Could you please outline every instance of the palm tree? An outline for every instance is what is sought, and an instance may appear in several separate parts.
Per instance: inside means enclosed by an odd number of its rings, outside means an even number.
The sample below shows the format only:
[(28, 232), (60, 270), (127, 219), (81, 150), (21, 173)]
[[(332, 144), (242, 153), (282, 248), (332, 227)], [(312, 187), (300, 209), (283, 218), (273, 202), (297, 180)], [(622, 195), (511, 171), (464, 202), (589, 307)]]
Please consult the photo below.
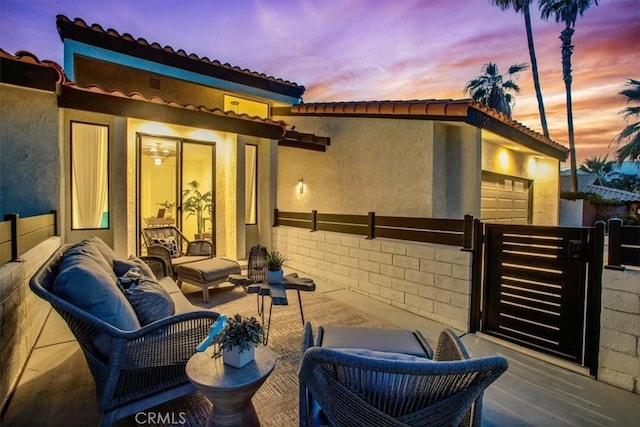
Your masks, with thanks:
[(608, 161), (608, 154), (603, 157), (599, 156), (595, 156), (584, 160), (583, 164), (579, 166), (579, 170), (589, 173), (596, 173), (604, 181), (612, 171), (615, 161)]
[[(623, 146), (616, 151), (616, 160), (619, 165), (626, 159), (633, 160), (640, 160), (640, 121), (637, 122), (628, 124), (616, 138), (618, 144), (623, 141), (627, 141)], [(628, 79), (627, 86), (631, 87), (618, 93), (626, 98), (627, 105), (632, 102), (639, 105), (629, 106), (621, 111), (627, 121), (633, 116), (640, 117), (640, 81), (632, 79)]]
[(511, 118), (511, 107), (514, 102), (513, 96), (506, 91), (520, 92), (520, 88), (510, 77), (528, 68), (528, 64), (523, 63), (511, 65), (506, 75), (509, 79), (505, 81), (502, 75), (498, 71), (498, 66), (490, 62), (482, 66), (483, 74), (468, 82), (464, 89), (464, 93), (470, 93), (473, 100), (493, 108)]
[(530, 12), (530, 5), (533, 0), (492, 0), (493, 4), (499, 6), (503, 11), (512, 7), (516, 13), (522, 12), (524, 16), (530, 59), (532, 70), (533, 81), (537, 99), (541, 124), (545, 137), (549, 138), (550, 136), (548, 128), (539, 77), (536, 54), (534, 45), (531, 21)]
[(561, 33), (560, 38), (562, 42), (562, 57), (563, 79), (565, 84), (570, 155), (571, 167), (571, 183), (573, 192), (577, 192), (577, 172), (572, 108), (571, 87), (572, 82), (571, 65), (571, 57), (574, 47), (571, 43), (578, 14), (582, 16), (585, 11), (593, 5), (598, 5), (598, 0), (540, 0), (539, 2), (541, 13), (541, 17), (547, 21), (549, 17), (554, 16), (556, 22), (565, 22), (565, 28)]

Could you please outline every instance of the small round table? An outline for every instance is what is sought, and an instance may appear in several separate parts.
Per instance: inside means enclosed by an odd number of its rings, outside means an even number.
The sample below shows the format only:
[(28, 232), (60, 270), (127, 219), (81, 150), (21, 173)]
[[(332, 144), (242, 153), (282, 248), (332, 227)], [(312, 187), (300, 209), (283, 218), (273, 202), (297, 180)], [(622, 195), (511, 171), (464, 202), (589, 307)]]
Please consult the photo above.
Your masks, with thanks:
[(277, 354), (267, 347), (261, 346), (255, 349), (255, 359), (242, 368), (237, 368), (224, 364), (221, 357), (217, 358), (211, 358), (213, 347), (193, 355), (189, 360), (186, 366), (186, 374), (189, 379), (213, 404), (212, 412), (207, 425), (210, 427), (215, 426), (259, 426), (259, 421), (251, 398), (275, 368)]

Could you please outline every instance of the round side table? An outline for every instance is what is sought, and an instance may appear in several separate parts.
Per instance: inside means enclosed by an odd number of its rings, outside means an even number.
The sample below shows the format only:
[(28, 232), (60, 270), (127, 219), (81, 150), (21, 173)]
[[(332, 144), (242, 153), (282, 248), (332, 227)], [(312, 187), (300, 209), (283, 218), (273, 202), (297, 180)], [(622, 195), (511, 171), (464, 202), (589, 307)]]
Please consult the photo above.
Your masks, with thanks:
[(208, 423), (208, 427), (219, 426), (259, 426), (259, 421), (251, 398), (271, 373), (275, 367), (277, 355), (267, 347), (261, 346), (255, 349), (255, 359), (242, 368), (237, 368), (224, 364), (221, 357), (212, 359), (212, 346), (204, 352), (195, 353), (189, 360), (186, 366), (186, 374), (189, 379), (213, 404), (212, 412)]

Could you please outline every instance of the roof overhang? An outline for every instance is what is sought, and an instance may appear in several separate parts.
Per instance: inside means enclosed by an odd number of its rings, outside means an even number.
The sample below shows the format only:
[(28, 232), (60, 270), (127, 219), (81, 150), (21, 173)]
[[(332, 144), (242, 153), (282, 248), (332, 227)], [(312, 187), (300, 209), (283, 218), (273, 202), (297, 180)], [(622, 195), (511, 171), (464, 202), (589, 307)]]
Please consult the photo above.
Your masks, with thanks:
[(457, 100), (437, 100), (387, 101), (342, 102), (314, 103), (296, 105), (291, 107), (281, 107), (272, 109), (274, 115), (289, 116), (365, 117), (456, 122), (466, 123), (481, 129), (485, 129), (512, 141), (528, 149), (556, 159), (562, 161), (567, 159), (569, 150), (565, 147), (492, 109), (467, 99)]
[(302, 133), (290, 130), (279, 140), (278, 145), (283, 146), (305, 149), (309, 150), (325, 152), (328, 145), (330, 145), (330, 138), (317, 136), (309, 133)]
[(175, 51), (169, 46), (163, 48), (157, 43), (149, 44), (145, 39), (135, 39), (130, 35), (126, 33), (122, 35), (111, 29), (105, 31), (97, 24), (89, 26), (82, 20), (77, 18), (73, 21), (62, 15), (57, 16), (57, 26), (58, 32), (63, 42), (68, 39), (138, 58), (195, 73), (260, 89), (294, 98), (300, 99), (305, 91), (305, 87), (284, 80), (245, 70), (205, 58), (201, 58), (194, 54), (188, 54), (182, 50)]
[(3, 83), (43, 90), (54, 92), (56, 89), (56, 85), (61, 79), (61, 68), (52, 62), (41, 62), (34, 56), (26, 52), (19, 52), (14, 56), (9, 55), (0, 49), (0, 81)]
[(166, 103), (158, 98), (147, 99), (138, 94), (125, 95), (118, 91), (107, 92), (95, 86), (85, 88), (81, 88), (73, 84), (66, 83), (59, 86), (58, 93), (58, 106), (62, 108), (75, 109), (126, 117), (163, 122), (211, 130), (235, 133), (269, 139), (278, 140), (285, 134), (285, 123), (268, 120), (252, 118), (246, 115), (237, 115), (233, 113), (228, 113), (218, 109), (210, 110), (204, 107), (183, 106), (177, 103)]

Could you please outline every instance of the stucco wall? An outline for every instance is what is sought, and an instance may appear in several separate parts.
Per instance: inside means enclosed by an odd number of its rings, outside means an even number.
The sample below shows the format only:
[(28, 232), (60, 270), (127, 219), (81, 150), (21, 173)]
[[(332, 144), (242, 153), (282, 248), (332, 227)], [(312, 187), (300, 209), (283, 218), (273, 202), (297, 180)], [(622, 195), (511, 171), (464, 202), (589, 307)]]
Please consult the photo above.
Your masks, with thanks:
[[(365, 214), (370, 210), (382, 215), (430, 217), (432, 213), (433, 151), (433, 123), (415, 120), (398, 120), (359, 118), (313, 117), (273, 117), (296, 125), (296, 130), (331, 137), (331, 144), (324, 153), (286, 147), (278, 147), (278, 194), (277, 207), (284, 211), (306, 211), (317, 210), (324, 213), (340, 213)], [(297, 190), (298, 179), (304, 179), (305, 190), (302, 196)]]
[(22, 217), (40, 215), (55, 210), (60, 210), (60, 159), (58, 111), (56, 97), (54, 93), (3, 84), (0, 85), (0, 220), (5, 214), (17, 213)]
[(439, 322), (465, 332), (469, 330), (470, 295), (471, 291), (471, 253), (462, 251), (459, 247), (385, 239), (368, 240), (363, 237), (322, 231), (312, 232), (305, 229), (281, 226), (273, 228), (275, 249), (281, 252), (287, 260), (285, 266), (307, 274), (311, 277), (326, 280), (391, 305)]
[(11, 391), (15, 385), (40, 332), (51, 309), (49, 304), (34, 294), (28, 287), (28, 282), (37, 269), (48, 259), (61, 244), (61, 237), (52, 237), (21, 256), (22, 262), (10, 262), (0, 266), (0, 335), (1, 339), (0, 354), (0, 394), (3, 408)]
[(640, 270), (630, 270), (620, 271), (604, 269), (603, 279), (600, 346), (598, 379), (602, 381), (635, 393), (640, 395)]
[(482, 170), (493, 172), (503, 175), (518, 177), (526, 179), (533, 180), (532, 215), (532, 224), (537, 225), (557, 225), (559, 220), (559, 161), (551, 158), (545, 158), (535, 155), (516, 151), (485, 141), (482, 148)]

